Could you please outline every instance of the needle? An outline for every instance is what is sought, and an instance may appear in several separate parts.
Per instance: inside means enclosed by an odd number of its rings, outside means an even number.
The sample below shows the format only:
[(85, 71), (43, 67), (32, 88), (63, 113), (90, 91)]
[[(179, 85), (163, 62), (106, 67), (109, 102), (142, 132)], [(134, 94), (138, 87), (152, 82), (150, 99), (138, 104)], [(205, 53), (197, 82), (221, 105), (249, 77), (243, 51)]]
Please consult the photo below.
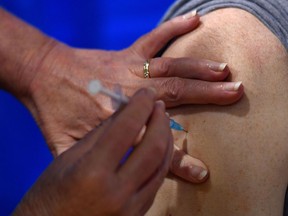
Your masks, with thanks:
[[(126, 96), (121, 94), (117, 94), (114, 92), (104, 87), (99, 80), (93, 80), (89, 83), (88, 88), (88, 90), (90, 94), (94, 94), (101, 93), (105, 95), (110, 97), (116, 101), (120, 102), (121, 103), (126, 104), (129, 102), (129, 98)], [(175, 130), (182, 131), (188, 133), (188, 131), (184, 129), (181, 125), (174, 120), (170, 118), (170, 128)]]

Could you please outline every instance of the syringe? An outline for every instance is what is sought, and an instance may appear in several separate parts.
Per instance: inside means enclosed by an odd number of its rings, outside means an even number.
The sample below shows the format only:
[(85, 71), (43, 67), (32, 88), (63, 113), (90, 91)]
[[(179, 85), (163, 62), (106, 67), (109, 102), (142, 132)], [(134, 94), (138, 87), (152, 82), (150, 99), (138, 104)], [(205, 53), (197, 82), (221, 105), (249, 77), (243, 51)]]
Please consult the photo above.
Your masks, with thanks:
[[(129, 98), (127, 96), (118, 94), (104, 87), (99, 80), (93, 80), (89, 83), (88, 88), (88, 90), (90, 94), (94, 94), (101, 93), (109, 97), (118, 102), (123, 104), (127, 104), (129, 102)], [(175, 130), (182, 131), (188, 133), (188, 131), (184, 129), (181, 125), (174, 120), (170, 118), (170, 128)]]

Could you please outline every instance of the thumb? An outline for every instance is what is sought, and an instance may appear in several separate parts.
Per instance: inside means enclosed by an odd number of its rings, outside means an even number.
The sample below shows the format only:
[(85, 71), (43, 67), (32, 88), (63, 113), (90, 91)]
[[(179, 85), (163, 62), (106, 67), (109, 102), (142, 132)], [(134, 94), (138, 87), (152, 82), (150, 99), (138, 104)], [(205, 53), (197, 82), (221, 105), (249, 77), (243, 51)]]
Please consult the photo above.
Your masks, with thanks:
[(177, 176), (183, 179), (193, 183), (201, 183), (207, 180), (209, 176), (208, 168), (207, 167), (204, 163), (197, 159), (192, 157), (187, 154), (182, 150), (180, 150), (175, 144), (174, 147), (174, 153), (170, 167), (170, 171)]

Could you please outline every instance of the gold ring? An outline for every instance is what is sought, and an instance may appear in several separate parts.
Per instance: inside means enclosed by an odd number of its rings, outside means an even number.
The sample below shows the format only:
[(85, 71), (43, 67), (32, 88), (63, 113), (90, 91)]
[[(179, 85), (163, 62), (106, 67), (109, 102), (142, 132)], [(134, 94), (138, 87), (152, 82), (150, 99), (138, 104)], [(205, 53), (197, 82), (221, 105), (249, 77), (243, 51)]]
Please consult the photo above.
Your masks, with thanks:
[(146, 60), (143, 67), (144, 78), (151, 78), (149, 70), (149, 66), (150, 64), (149, 60)]

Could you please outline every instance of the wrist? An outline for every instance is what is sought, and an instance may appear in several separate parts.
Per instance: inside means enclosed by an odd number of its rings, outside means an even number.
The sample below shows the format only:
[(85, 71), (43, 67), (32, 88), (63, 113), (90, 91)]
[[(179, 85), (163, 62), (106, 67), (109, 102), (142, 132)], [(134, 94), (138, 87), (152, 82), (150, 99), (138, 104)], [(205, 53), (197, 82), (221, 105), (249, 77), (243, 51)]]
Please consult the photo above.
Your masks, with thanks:
[[(50, 38), (46, 38), (46, 40), (37, 47), (28, 51), (23, 57), (22, 63), (19, 68), (19, 69), (16, 73), (17, 75), (11, 83), (6, 83), (6, 90), (13, 94), (16, 98), (23, 102), (23, 100), (32, 100), (32, 93), (31, 86), (34, 79), (42, 73), (42, 68), (44, 63), (48, 57), (50, 52), (57, 46), (58, 42)], [(14, 82), (18, 85), (13, 85)]]
[(23, 82), (22, 93), (19, 93), (19, 87), (14, 94), (28, 109), (31, 113), (41, 128), (43, 119), (41, 120), (39, 116), (41, 114), (38, 112), (43, 112), (40, 107), (42, 103), (54, 104), (55, 94), (62, 85), (63, 87), (63, 79), (67, 78), (64, 72), (67, 70), (67, 66), (72, 64), (65, 62), (67, 61), (66, 56), (71, 54), (73, 49), (61, 43), (51, 39), (46, 41), (41, 48), (34, 52), (29, 61), (27, 61), (22, 70), (22, 75), (26, 80), (21, 80), (21, 85)]
[(28, 92), (29, 84), (37, 72), (37, 67), (53, 47), (56, 42), (40, 32), (36, 29), (0, 8), (0, 30), (1, 28), (0, 37), (1, 42), (0, 47), (0, 87), (9, 92), (18, 98), (24, 97)]

